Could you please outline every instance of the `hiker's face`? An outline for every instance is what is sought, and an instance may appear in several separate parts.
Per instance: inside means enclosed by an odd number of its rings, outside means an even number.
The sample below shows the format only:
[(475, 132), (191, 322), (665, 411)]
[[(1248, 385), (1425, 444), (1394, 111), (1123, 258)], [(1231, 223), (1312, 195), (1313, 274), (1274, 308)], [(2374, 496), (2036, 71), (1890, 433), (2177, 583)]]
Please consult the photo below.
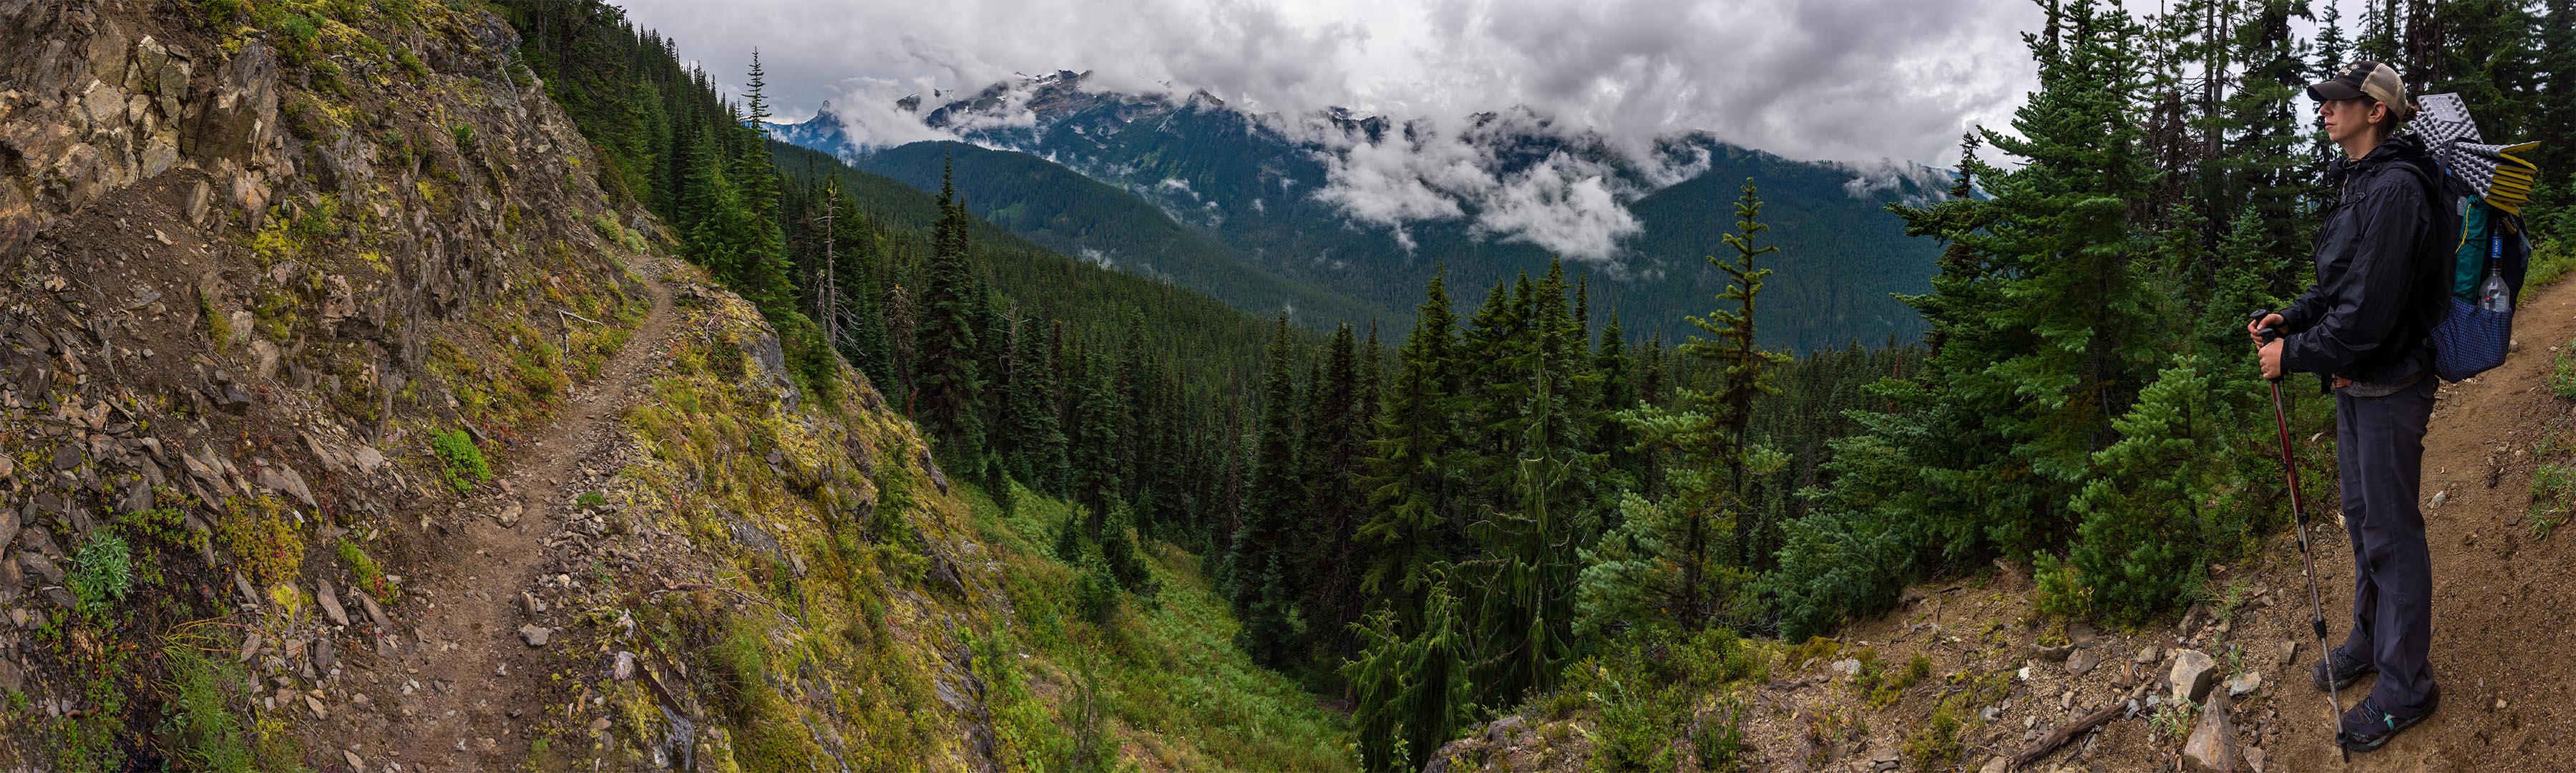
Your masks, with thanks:
[(2330, 141), (2343, 144), (2352, 139), (2367, 136), (2372, 121), (2386, 109), (2374, 100), (2365, 97), (2346, 100), (2334, 100), (2319, 102), (2318, 113)]

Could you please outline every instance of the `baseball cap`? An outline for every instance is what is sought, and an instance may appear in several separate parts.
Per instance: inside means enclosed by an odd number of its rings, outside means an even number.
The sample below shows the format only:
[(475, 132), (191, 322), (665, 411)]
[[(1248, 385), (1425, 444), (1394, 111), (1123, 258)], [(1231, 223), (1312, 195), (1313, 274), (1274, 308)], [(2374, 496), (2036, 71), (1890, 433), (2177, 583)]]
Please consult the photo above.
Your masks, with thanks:
[(2320, 101), (2343, 100), (2367, 97), (2388, 106), (2399, 121), (2408, 120), (2418, 109), (2407, 100), (2403, 83), (2394, 69), (2382, 63), (2371, 61), (2358, 61), (2348, 66), (2337, 76), (2307, 87), (2309, 97)]

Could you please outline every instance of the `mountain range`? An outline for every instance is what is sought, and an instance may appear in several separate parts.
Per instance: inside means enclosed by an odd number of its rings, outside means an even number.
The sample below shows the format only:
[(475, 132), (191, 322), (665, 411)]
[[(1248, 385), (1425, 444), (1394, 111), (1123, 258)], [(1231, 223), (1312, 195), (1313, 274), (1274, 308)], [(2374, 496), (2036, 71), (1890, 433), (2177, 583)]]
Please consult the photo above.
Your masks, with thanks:
[(928, 191), (949, 167), (967, 207), (995, 224), (1069, 255), (1192, 287), (1248, 311), (1285, 311), (1303, 325), (1379, 322), (1397, 332), (1407, 327), (1426, 280), (1441, 271), (1463, 312), (1481, 303), (1485, 291), (1543, 271), (1561, 258), (1570, 277), (1585, 278), (1595, 326), (1613, 312), (1636, 339), (1661, 331), (1672, 342), (1696, 330), (1683, 317), (1708, 313), (1726, 280), (1703, 256), (1732, 253), (1719, 237), (1736, 229), (1734, 205), (1748, 179), (1758, 186), (1768, 231), (1756, 243), (1779, 245), (1756, 319), (1763, 344), (1802, 351), (1909, 338), (1921, 330), (1919, 317), (1892, 294), (1926, 292), (1938, 245), (1908, 236), (1887, 203), (1925, 200), (1949, 187), (1948, 174), (1919, 166), (1797, 161), (1694, 133), (1628, 143), (1520, 108), (1450, 121), (1364, 116), (1338, 109), (1294, 116), (1248, 111), (1207, 93), (1138, 94), (1095, 88), (1088, 74), (1061, 72), (994, 84), (979, 91), (905, 98), (897, 106), (955, 140), (873, 147), (852, 136), (828, 104), (811, 120), (772, 127), (773, 136)]

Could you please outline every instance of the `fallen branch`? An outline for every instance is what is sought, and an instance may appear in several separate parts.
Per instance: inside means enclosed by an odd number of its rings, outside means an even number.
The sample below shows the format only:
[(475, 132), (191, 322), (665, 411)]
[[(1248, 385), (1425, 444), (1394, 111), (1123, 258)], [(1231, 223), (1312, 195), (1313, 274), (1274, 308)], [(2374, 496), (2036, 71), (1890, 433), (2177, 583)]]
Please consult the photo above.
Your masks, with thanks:
[(564, 310), (559, 309), (558, 313), (564, 316), (590, 323), (594, 325), (606, 326), (606, 323), (590, 319), (581, 315)]
[(2010, 764), (2010, 768), (2020, 768), (2048, 755), (2067, 743), (2073, 738), (2107, 721), (2121, 711), (2124, 706), (2122, 702), (2114, 701), (2109, 704), (2056, 729), (2042, 738), (2033, 746), (2013, 756)]

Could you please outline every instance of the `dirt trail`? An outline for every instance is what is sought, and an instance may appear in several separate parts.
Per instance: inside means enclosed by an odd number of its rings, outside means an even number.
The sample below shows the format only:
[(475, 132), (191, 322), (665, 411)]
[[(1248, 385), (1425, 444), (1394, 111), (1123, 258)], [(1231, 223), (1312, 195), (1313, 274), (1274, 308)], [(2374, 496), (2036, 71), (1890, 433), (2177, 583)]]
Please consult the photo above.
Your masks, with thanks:
[[(649, 316), (593, 382), (577, 388), (553, 423), (528, 438), (531, 442), (505, 460), (506, 470), (436, 521), (425, 537), (432, 567), (415, 585), (428, 602), (418, 608), (405, 604), (408, 620), (397, 620), (399, 642), (393, 657), (378, 663), (378, 672), (358, 679), (396, 708), (383, 738), (349, 739), (375, 751), (370, 760), (390, 749), (405, 771), (489, 770), (515, 766), (529, 751), (526, 726), (541, 716), (542, 651), (524, 641), (519, 630), (527, 618), (519, 608), (519, 593), (541, 581), (534, 576), (544, 535), (550, 534), (578, 492), (565, 485), (589, 457), (605, 452), (616, 435), (615, 418), (639, 394), (656, 350), (663, 349), (672, 317), (672, 293), (649, 261), (635, 266), (653, 301)], [(521, 509), (514, 526), (504, 527), (495, 515), (515, 506)], [(317, 749), (338, 768), (338, 752)], [(383, 768), (386, 761), (371, 761), (367, 769)]]
[[(2314, 662), (2313, 639), (2306, 630), (2307, 605), (2278, 604), (2251, 622), (2246, 642), (2300, 640), (2296, 669), (2281, 675), (2282, 737), (2268, 744), (2278, 770), (2443, 771), (2557, 771), (2569, 769), (2568, 745), (2576, 740), (2576, 664), (2576, 534), (2566, 528), (2539, 540), (2521, 520), (2529, 504), (2537, 444), (2549, 433), (2568, 433), (2574, 415), (2544, 384), (2556, 354), (2551, 349), (2576, 338), (2576, 281), (2561, 281), (2528, 296), (2516, 319), (2520, 349), (2496, 372), (2443, 389), (2426, 438), (2423, 497), (2445, 501), (2425, 509), (2434, 583), (2432, 669), (2443, 695), (2437, 714), (2379, 751), (2353, 755), (2348, 767), (2335, 753), (2326, 697), (2307, 686), (2305, 672)], [(2351, 546), (2330, 516), (2317, 529), (2330, 640), (2338, 642), (2350, 629)], [(2294, 554), (2275, 564), (2275, 583), (2301, 583)], [(2368, 693), (2368, 679), (2343, 693), (2347, 707)], [(2330, 514), (2335, 504), (2321, 501), (2311, 507)]]

